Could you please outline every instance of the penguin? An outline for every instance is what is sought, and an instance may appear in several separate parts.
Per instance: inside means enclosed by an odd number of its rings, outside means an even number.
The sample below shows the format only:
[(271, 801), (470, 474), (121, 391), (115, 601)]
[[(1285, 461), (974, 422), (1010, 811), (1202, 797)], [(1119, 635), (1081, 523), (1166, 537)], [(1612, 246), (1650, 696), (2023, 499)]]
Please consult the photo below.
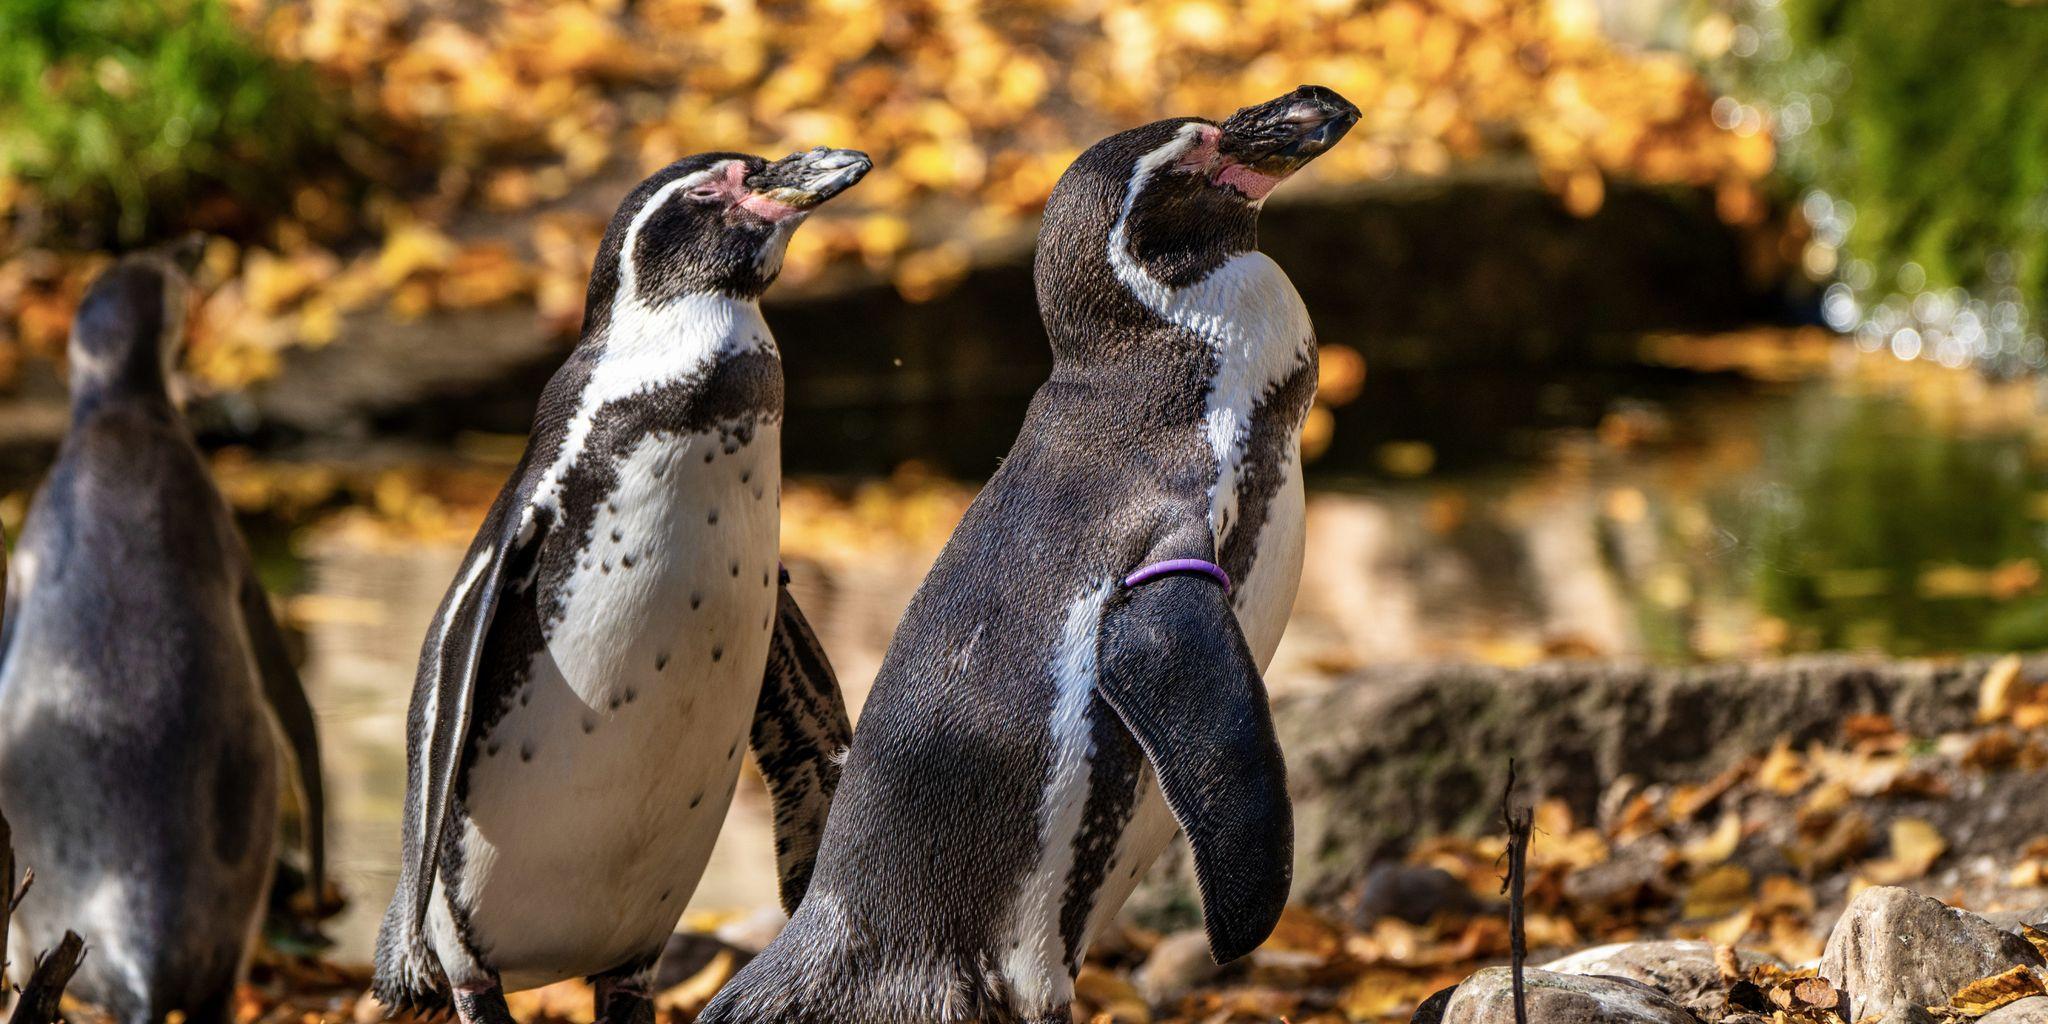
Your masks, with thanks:
[(70, 423), (48, 477), (35, 498), (18, 541), (0, 623), (0, 795), (19, 861), (36, 871), (35, 894), (15, 914), (7, 958), (25, 966), (75, 928), (92, 946), (69, 991), (128, 1024), (149, 1024), (177, 1011), (194, 1024), (225, 1023), (263, 918), (274, 867), (283, 760), (293, 765), (312, 891), (325, 891), (325, 809), (315, 720), (253, 561), (167, 388), (186, 320), (190, 286), (180, 259), (197, 259), (196, 244), (129, 255), (96, 278), (80, 303), (68, 344)]
[(850, 727), (830, 664), (783, 583), (778, 558), (783, 375), (778, 348), (757, 304), (778, 273), (790, 234), (815, 208), (860, 180), (872, 165), (864, 153), (818, 148), (772, 162), (733, 152), (691, 156), (654, 173), (624, 198), (601, 241), (588, 288), (581, 340), (543, 391), (527, 451), (489, 511), (424, 640), (410, 713), (401, 879), (379, 931), (374, 989), (384, 1006), (432, 1009), (450, 1002), (465, 1024), (510, 1024), (503, 993), (576, 977), (592, 980), (600, 1021), (651, 1021), (650, 973), (704, 869), (750, 743), (774, 804), (780, 897), (790, 910), (801, 900)]
[(1085, 151), (1061, 177), (1048, 202), (1033, 266), (1038, 300), (1056, 362), (1007, 457), (971, 505), (906, 610), (862, 712), (804, 901), (782, 933), (726, 985), (698, 1019), (705, 1024), (905, 1024), (909, 1022), (1070, 1022), (1073, 978), (1089, 945), (1178, 830), (1189, 835), (1212, 953), (1220, 963), (1246, 954), (1269, 934), (1289, 893), (1292, 813), (1261, 674), (1279, 644), (1305, 554), (1299, 435), (1317, 381), (1314, 335), (1304, 306), (1282, 269), (1255, 248), (1258, 210), (1277, 183), (1338, 142), (1360, 115), (1332, 90), (1306, 86), (1221, 121), (1174, 118), (1116, 134)]

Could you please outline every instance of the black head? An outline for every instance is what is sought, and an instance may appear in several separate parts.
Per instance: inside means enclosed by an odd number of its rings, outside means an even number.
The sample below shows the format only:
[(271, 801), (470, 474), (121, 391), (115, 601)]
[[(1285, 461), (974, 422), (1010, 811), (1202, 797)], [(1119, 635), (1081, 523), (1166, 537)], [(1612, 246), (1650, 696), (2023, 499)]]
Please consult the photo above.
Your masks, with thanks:
[(859, 181), (873, 164), (863, 152), (819, 147), (772, 162), (738, 152), (700, 154), (675, 162), (641, 182), (620, 205), (603, 238), (593, 271), (586, 310), (585, 335), (590, 336), (594, 317), (601, 326), (621, 286), (630, 283), (634, 299), (654, 307), (688, 294), (712, 293), (744, 298), (757, 298), (776, 279), (791, 232), (817, 207)]
[(1171, 118), (1120, 133), (1091, 146), (1064, 173), (1049, 200), (1039, 238), (1035, 270), (1041, 308), (1058, 348), (1063, 333), (1142, 312), (1119, 272), (1141, 271), (1151, 284), (1170, 291), (1196, 284), (1232, 257), (1257, 248), (1257, 213), (1270, 192), (1281, 182), (1337, 143), (1360, 118), (1357, 108), (1328, 88), (1304, 85), (1284, 96), (1238, 111), (1219, 124), (1198, 118)]
[(182, 341), (191, 286), (188, 274), (196, 267), (201, 247), (196, 237), (172, 246), (126, 255), (92, 282), (76, 311), (67, 351), (68, 372), (74, 403), (81, 398), (117, 391), (167, 397), (171, 369)]

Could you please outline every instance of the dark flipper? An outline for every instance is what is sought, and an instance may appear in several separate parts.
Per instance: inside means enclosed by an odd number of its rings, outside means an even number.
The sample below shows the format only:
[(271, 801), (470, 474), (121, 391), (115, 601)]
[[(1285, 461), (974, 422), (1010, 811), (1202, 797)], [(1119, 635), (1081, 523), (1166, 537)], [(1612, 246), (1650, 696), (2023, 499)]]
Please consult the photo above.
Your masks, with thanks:
[(1209, 579), (1185, 576), (1164, 578), (1112, 596), (1102, 618), (1099, 653), (1098, 691), (1134, 736), (1158, 776), (1165, 797), (1192, 848), (1212, 954), (1220, 964), (1243, 956), (1263, 942), (1279, 919), (1291, 885), (1292, 825), (1284, 767), (1261, 678), (1223, 589)]
[(296, 775), (310, 894), (315, 910), (326, 897), (326, 812), (321, 758), (315, 717), (264, 589), (252, 571), (245, 571), (241, 597), (243, 618), (266, 695), (289, 746)]
[(401, 876), (378, 936), (376, 986), (379, 998), (392, 1007), (438, 987), (439, 969), (426, 946), (425, 923), (437, 874), (446, 817), (467, 739), (476, 672), (502, 590), (529, 570), (550, 523), (538, 513), (522, 537), (514, 532), (515, 492), (507, 490), (487, 517), (423, 641), (409, 716), (408, 735), (408, 784), (403, 815)]
[(780, 896), (784, 911), (793, 915), (808, 886), (832, 794), (840, 777), (842, 759), (851, 739), (850, 721), (834, 673), (819, 642), (785, 586), (780, 590), (775, 630), (751, 733), (751, 746), (773, 801)]

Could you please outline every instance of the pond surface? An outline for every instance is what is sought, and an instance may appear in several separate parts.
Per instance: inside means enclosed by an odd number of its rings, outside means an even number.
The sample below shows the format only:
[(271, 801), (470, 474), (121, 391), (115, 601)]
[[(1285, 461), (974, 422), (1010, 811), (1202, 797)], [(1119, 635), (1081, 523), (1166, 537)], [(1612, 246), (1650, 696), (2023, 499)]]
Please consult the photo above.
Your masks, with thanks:
[[(2048, 644), (2048, 604), (2039, 569), (2048, 556), (2048, 432), (2035, 427), (2035, 389), (1828, 347), (1800, 373), (1646, 374), (1618, 386), (1579, 377), (1523, 380), (1519, 419), (1482, 394), (1469, 410), (1437, 393), (1404, 420), (1372, 404), (1402, 382), (1380, 379), (1326, 424), (1332, 445), (1312, 470), (1307, 567), (1293, 621), (1268, 679), (1276, 696), (1335, 684), (1356, 665), (1420, 659), (1472, 659), (1514, 664), (1549, 657), (1599, 656), (1684, 661), (1842, 648), (1909, 655)], [(404, 780), (404, 714), (420, 640), (516, 438), (383, 462), (381, 483), (291, 530), (252, 520), (270, 577), (306, 643), (305, 673), (322, 721), (336, 824), (333, 863), (354, 904), (336, 928), (344, 955), (364, 956), (396, 875), (396, 832)], [(854, 707), (864, 698), (896, 619), (974, 488), (971, 482), (919, 471), (856, 481), (794, 475), (785, 492), (785, 540), (796, 591), (830, 651)], [(765, 794), (749, 774), (692, 908), (741, 911), (773, 904), (773, 861)], [(423, 515), (437, 525), (424, 531), (402, 525)]]

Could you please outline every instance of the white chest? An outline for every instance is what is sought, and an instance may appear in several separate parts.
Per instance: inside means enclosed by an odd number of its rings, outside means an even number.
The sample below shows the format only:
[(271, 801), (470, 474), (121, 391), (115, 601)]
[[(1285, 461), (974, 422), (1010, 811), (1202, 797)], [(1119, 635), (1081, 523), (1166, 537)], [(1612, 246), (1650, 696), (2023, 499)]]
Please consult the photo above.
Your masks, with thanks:
[[(541, 595), (553, 611), (544, 646), (530, 658), (517, 700), (490, 726), (467, 778), (459, 903), (467, 909), (471, 934), (510, 983), (536, 984), (600, 970), (661, 944), (700, 877), (731, 796), (766, 663), (777, 593), (779, 526), (779, 409), (761, 409), (747, 432), (727, 423), (685, 433), (658, 429), (620, 442), (608, 441), (599, 421), (657, 389), (699, 376), (712, 360), (774, 347), (752, 303), (695, 296), (660, 314), (628, 308), (615, 313), (614, 334), (590, 375), (557, 457), (542, 472), (524, 521), (590, 524), (576, 535), (550, 536), (545, 542), (578, 545), (575, 560)], [(601, 459), (607, 484), (593, 491), (588, 470)]]

